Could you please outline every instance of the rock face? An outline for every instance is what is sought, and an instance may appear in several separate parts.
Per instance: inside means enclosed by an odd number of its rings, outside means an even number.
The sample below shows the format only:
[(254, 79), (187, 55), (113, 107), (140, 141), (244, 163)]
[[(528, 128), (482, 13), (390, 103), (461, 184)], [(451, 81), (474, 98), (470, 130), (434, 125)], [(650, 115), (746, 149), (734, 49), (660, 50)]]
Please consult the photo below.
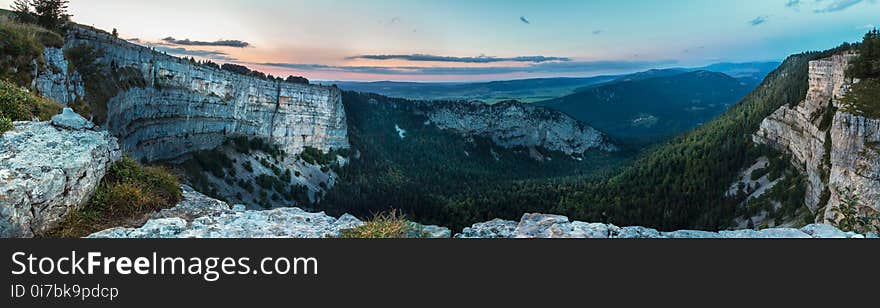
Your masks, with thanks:
[(834, 211), (841, 202), (847, 188), (859, 198), (860, 206), (880, 212), (880, 119), (873, 119), (838, 111), (831, 128), (832, 147), (830, 158), (831, 168), (829, 180), (830, 196), (829, 203), (824, 215), (826, 221), (834, 221), (838, 218)]
[(69, 70), (68, 63), (61, 48), (44, 48), (43, 55), (45, 62), (45, 68), (38, 71), (32, 85), (43, 97), (52, 99), (64, 106), (73, 103), (77, 100), (83, 98), (85, 89), (81, 76), (78, 72)]
[(51, 122), (15, 122), (15, 128), (0, 136), (0, 237), (34, 237), (54, 227), (72, 210), (84, 204), (95, 190), (110, 164), (119, 159), (121, 154), (116, 139), (107, 132), (88, 129), (88, 121), (67, 110), (63, 115), (57, 115)]
[(420, 102), (419, 108), (433, 124), (442, 129), (450, 129), (468, 136), (480, 136), (489, 138), (496, 144), (504, 148), (523, 147), (543, 147), (549, 150), (558, 151), (568, 154), (581, 154), (588, 150), (616, 151), (617, 147), (611, 143), (603, 133), (560, 112), (510, 101), (490, 105), (480, 102)]
[(828, 222), (835, 221), (843, 192), (849, 189), (860, 198), (863, 207), (880, 211), (880, 155), (876, 146), (880, 140), (880, 120), (836, 110), (847, 106), (841, 106), (841, 99), (855, 80), (846, 78), (845, 71), (854, 54), (848, 53), (810, 62), (809, 71), (809, 89), (805, 99), (796, 106), (783, 106), (762, 122), (760, 129), (753, 137), (755, 142), (772, 145), (792, 155), (793, 163), (805, 173), (808, 179), (808, 186), (805, 203), (818, 217), (817, 221)]
[(97, 61), (117, 71), (133, 75), (127, 77), (145, 80), (146, 87), (133, 87), (118, 94), (107, 103), (107, 128), (117, 136), (123, 149), (137, 159), (155, 160), (175, 158), (190, 151), (213, 148), (222, 143), (228, 136), (239, 135), (260, 137), (279, 145), (288, 153), (298, 154), (305, 147), (313, 147), (324, 151), (348, 147), (346, 120), (339, 89), (332, 87), (269, 81), (225, 71), (156, 52), (150, 49), (116, 38), (109, 34), (82, 27), (77, 27), (68, 32), (65, 48), (84, 46), (95, 49), (101, 55)]
[(800, 229), (788, 228), (772, 228), (760, 230), (742, 230), (714, 232), (691, 230), (682, 230), (670, 232), (662, 232), (654, 229), (636, 226), (626, 227), (619, 227), (612, 224), (594, 223), (570, 221), (566, 216), (542, 214), (525, 214), (519, 222), (502, 220), (498, 219), (483, 223), (478, 223), (464, 229), (461, 234), (456, 234), (455, 238), (864, 238), (864, 235), (841, 231), (831, 225), (823, 224), (812, 224)]

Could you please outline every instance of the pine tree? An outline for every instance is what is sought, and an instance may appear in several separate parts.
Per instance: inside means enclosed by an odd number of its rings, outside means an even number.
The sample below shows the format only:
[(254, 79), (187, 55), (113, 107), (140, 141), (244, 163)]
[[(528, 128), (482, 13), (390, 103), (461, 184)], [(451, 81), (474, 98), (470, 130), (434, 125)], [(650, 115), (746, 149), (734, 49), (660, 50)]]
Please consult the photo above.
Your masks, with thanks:
[(67, 11), (69, 0), (33, 0), (33, 6), (36, 12), (38, 23), (48, 29), (56, 30), (60, 29), (69, 18)]
[(31, 9), (32, 8), (32, 4), (31, 0), (14, 0), (10, 8), (16, 13), (16, 18), (21, 22), (27, 23), (31, 23), (35, 21), (33, 13)]
[(875, 78), (880, 77), (880, 32), (878, 29), (874, 29), (865, 34), (862, 42), (858, 47), (859, 56), (853, 61), (852, 66), (848, 72), (850, 76), (858, 78)]

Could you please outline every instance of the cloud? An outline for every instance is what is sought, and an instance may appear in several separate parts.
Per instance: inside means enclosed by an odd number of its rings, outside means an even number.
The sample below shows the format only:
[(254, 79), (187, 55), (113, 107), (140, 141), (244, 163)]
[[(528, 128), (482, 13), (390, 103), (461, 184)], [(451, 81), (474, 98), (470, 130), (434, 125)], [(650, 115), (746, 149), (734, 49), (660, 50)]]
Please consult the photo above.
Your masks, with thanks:
[(799, 11), (802, 1), (800, 0), (789, 0), (786, 4), (785, 6), (792, 9), (796, 11)]
[(591, 73), (597, 73), (613, 71), (629, 71), (673, 65), (678, 62), (673, 60), (647, 61), (621, 61), (606, 60), (602, 61), (549, 62), (520, 67), (497, 66), (489, 67), (393, 67), (371, 66), (335, 66), (319, 64), (273, 63), (252, 63), (258, 65), (300, 70), (357, 73), (389, 75), (488, 75), (522, 73), (539, 73), (585, 75)]
[(521, 16), (520, 19), (520, 21), (526, 24), (531, 24), (531, 23), (525, 16)]
[[(814, 10), (815, 13), (828, 13), (842, 11), (862, 2), (864, 0), (832, 0), (828, 4), (821, 8)], [(822, 2), (821, 0), (816, 2)]]
[(748, 23), (753, 26), (757, 26), (763, 24), (767, 22), (768, 18), (767, 16), (759, 16), (748, 22)]
[(172, 37), (167, 37), (161, 40), (166, 43), (175, 45), (192, 46), (209, 46), (224, 47), (228, 47), (245, 48), (251, 45), (247, 42), (236, 40), (220, 40), (211, 42), (199, 41), (193, 41), (189, 39), (179, 40)]
[(873, 24), (867, 24), (860, 27), (858, 27), (858, 29), (863, 30), (870, 30), (875, 28), (877, 27)]
[(185, 48), (179, 47), (175, 48), (162, 46), (151, 46), (158, 51), (167, 53), (171, 55), (179, 56), (184, 57), (198, 57), (220, 61), (226, 61), (228, 62), (235, 61), (238, 60), (221, 51), (213, 50), (215, 51), (194, 50), (190, 50)]
[(592, 31), (593, 36), (594, 35), (598, 35), (604, 32), (602, 31), (604, 30), (596, 30)]
[(681, 52), (686, 53), (690, 53), (692, 51), (697, 50), (701, 50), (705, 49), (705, 46), (700, 46), (692, 49), (691, 48), (685, 49)]
[(474, 57), (461, 57), (441, 56), (425, 54), (412, 54), (410, 55), (361, 55), (349, 57), (346, 59), (392, 60), (402, 60), (420, 62), (444, 62), (467, 63), (484, 63), (507, 62), (525, 62), (536, 63), (556, 61), (571, 61), (571, 58), (561, 57), (529, 56), (510, 57), (504, 58), (484, 56)]

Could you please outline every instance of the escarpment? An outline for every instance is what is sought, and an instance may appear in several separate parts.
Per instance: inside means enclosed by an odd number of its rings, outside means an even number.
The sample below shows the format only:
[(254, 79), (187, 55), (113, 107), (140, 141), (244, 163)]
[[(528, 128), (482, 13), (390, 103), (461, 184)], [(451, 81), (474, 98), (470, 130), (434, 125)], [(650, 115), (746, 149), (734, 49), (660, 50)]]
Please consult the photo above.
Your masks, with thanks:
[[(116, 38), (109, 34), (84, 27), (75, 27), (69, 31), (65, 44), (66, 51), (86, 48), (95, 59), (79, 60), (93, 68), (89, 73), (102, 74), (102, 78), (116, 78), (112, 81), (123, 85), (103, 102), (88, 90), (101, 87), (88, 84), (89, 76), (83, 76), (87, 84), (85, 96), (92, 97), (91, 110), (101, 124), (119, 138), (122, 149), (137, 159), (150, 161), (164, 159), (173, 159), (192, 151), (215, 148), (230, 136), (258, 137), (278, 145), (287, 153), (300, 153), (306, 146), (326, 151), (348, 147), (346, 120), (339, 90), (334, 87), (290, 83), (266, 80), (234, 73), (159, 53), (151, 49)], [(69, 98), (54, 98), (60, 102), (70, 102)]]
[(467, 136), (479, 136), (489, 138), (496, 144), (504, 148), (523, 147), (542, 147), (549, 150), (562, 152), (566, 154), (581, 154), (589, 150), (616, 151), (618, 147), (610, 142), (605, 134), (561, 112), (512, 101), (507, 101), (490, 105), (480, 102), (418, 102), (417, 112), (425, 115), (431, 123), (442, 129), (448, 129)]
[(857, 196), (862, 209), (880, 210), (880, 155), (876, 146), (880, 141), (880, 120), (852, 113), (852, 109), (842, 103), (842, 99), (853, 83), (860, 82), (844, 75), (849, 63), (857, 55), (850, 53), (844, 53), (809, 63), (809, 89), (804, 100), (795, 106), (783, 106), (763, 121), (760, 128), (752, 138), (755, 142), (774, 146), (792, 155), (793, 164), (804, 172), (808, 179), (805, 204), (816, 216), (816, 220), (822, 222), (835, 222), (838, 218), (838, 210), (845, 195)]

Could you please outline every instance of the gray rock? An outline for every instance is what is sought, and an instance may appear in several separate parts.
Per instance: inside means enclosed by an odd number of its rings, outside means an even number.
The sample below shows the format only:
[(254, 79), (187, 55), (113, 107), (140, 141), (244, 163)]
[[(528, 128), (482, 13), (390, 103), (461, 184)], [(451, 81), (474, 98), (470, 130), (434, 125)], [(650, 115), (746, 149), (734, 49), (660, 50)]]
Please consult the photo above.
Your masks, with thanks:
[(616, 237), (620, 233), (621, 229), (613, 225), (600, 223), (589, 223), (578, 221), (571, 222), (572, 230), (572, 238), (609, 238)]
[(155, 219), (166, 218), (180, 218), (186, 221), (191, 221), (197, 218), (205, 216), (213, 216), (223, 214), (233, 213), (234, 212), (226, 202), (211, 198), (198, 192), (186, 185), (182, 186), (183, 198), (176, 206), (168, 209), (163, 209), (151, 217)]
[(809, 235), (814, 238), (846, 238), (848, 237), (846, 233), (829, 224), (811, 224), (799, 229), (803, 232)]
[(694, 230), (678, 230), (671, 232), (662, 232), (661, 235), (667, 238), (693, 238), (697, 239), (704, 238), (720, 238), (722, 237), (719, 233), (715, 232), (704, 231)]
[(770, 228), (768, 229), (759, 230), (758, 233), (760, 238), (809, 238), (811, 236), (797, 229), (791, 228)]
[(636, 226), (631, 226), (629, 227), (622, 227), (616, 237), (617, 238), (661, 238), (663, 237), (660, 232), (654, 229)]
[(319, 238), (339, 236), (341, 230), (363, 224), (349, 217), (338, 219), (329, 216), (323, 213), (310, 213), (297, 208), (278, 208), (269, 210), (234, 212), (199, 217), (189, 222), (181, 218), (163, 218), (150, 220), (144, 226), (137, 228), (115, 228), (97, 232), (87, 237), (94, 238), (168, 237), (175, 238)]
[(79, 130), (92, 129), (96, 126), (92, 122), (84, 118), (75, 112), (70, 108), (63, 108), (63, 113), (56, 115), (51, 118), (51, 124), (57, 127), (74, 130)]
[(452, 234), (451, 230), (449, 228), (433, 225), (423, 225), (416, 223), (412, 223), (413, 227), (413, 232), (409, 237), (420, 238), (450, 238)]
[(720, 237), (725, 238), (758, 238), (760, 237), (758, 232), (754, 230), (748, 229), (744, 229), (740, 230), (723, 230), (718, 232)]
[(115, 138), (108, 133), (101, 131), (64, 129), (45, 122), (15, 122), (15, 128), (3, 134), (0, 138), (0, 237), (32, 237), (43, 233), (53, 228), (66, 217), (69, 212), (82, 206), (94, 192), (101, 179), (110, 165), (121, 158), (121, 153)]
[(514, 237), (514, 231), (516, 230), (518, 223), (514, 221), (503, 220), (497, 218), (488, 222), (478, 223), (463, 229), (462, 233), (454, 235), (457, 238), (510, 238)]
[(572, 226), (567, 217), (559, 215), (542, 214), (533, 213), (529, 214), (524, 214), (514, 232), (514, 237), (521, 238), (544, 238), (567, 237), (573, 230)]

